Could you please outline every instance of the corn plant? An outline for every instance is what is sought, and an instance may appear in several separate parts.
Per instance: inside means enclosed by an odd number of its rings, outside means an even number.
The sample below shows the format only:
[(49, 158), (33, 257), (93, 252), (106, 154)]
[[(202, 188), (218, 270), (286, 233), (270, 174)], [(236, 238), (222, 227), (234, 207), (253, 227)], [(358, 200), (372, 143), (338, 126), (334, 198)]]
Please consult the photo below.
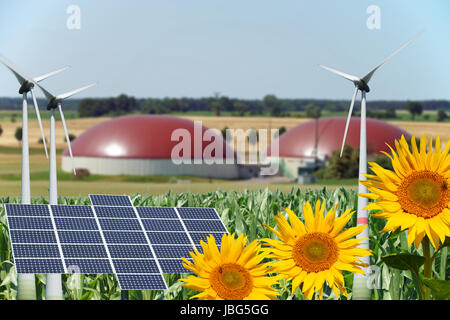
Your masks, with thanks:
[[(203, 194), (183, 193), (179, 194), (169, 193), (162, 195), (151, 195), (133, 194), (131, 198), (135, 206), (186, 207), (206, 207), (215, 208), (230, 233), (243, 234), (247, 236), (249, 241), (274, 236), (263, 225), (275, 226), (274, 216), (278, 211), (283, 213), (283, 208), (290, 208), (302, 218), (301, 206), (305, 200), (314, 203), (318, 200), (325, 201), (327, 209), (338, 206), (338, 215), (348, 209), (357, 210), (357, 192), (344, 188), (338, 188), (331, 192), (326, 189), (302, 191), (298, 188), (293, 188), (288, 194), (280, 191), (259, 190), (255, 191), (246, 190), (242, 192), (220, 190)], [(384, 220), (371, 218), (369, 224), (370, 247), (373, 252), (371, 259), (373, 282), (372, 299), (400, 299), (407, 300), (418, 299), (418, 285), (409, 271), (403, 271), (388, 267), (382, 260), (383, 256), (393, 253), (420, 253), (414, 247), (408, 248), (405, 233), (378, 233), (384, 226)], [(115, 276), (104, 274), (88, 274), (80, 275), (62, 275), (64, 300), (111, 300), (123, 298)], [(15, 299), (17, 295), (17, 275), (14, 267), (7, 223), (3, 203), (19, 203), (21, 199), (6, 197), (0, 199), (0, 299)], [(168, 286), (168, 290), (133, 290), (128, 292), (127, 298), (131, 300), (180, 299), (184, 300), (196, 294), (183, 287), (178, 279), (185, 278), (188, 274), (164, 274)], [(433, 270), (437, 278), (443, 280), (449, 278), (448, 251), (446, 247), (438, 253)], [(278, 285), (279, 299), (291, 299), (291, 282), (281, 281)], [(68, 197), (60, 197), (59, 204), (90, 205), (89, 199), (85, 197), (72, 198)], [(37, 298), (45, 299), (45, 275), (38, 274), (36, 278)], [(353, 278), (352, 273), (344, 273), (345, 284), (350, 298)], [(324, 299), (338, 299), (330, 289), (324, 289)], [(47, 200), (42, 197), (32, 198), (32, 203), (47, 204)], [(293, 299), (304, 299), (301, 290), (293, 294)], [(357, 225), (355, 214), (348, 227)]]

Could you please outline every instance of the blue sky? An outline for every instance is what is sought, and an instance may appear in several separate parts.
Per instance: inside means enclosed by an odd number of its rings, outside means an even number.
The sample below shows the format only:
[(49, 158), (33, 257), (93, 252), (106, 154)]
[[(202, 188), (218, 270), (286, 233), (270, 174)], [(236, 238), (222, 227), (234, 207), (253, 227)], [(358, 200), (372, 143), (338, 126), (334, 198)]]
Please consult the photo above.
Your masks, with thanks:
[[(138, 97), (199, 97), (210, 96), (215, 92), (238, 98), (261, 98), (269, 92), (283, 98), (309, 98), (350, 99), (353, 89), (351, 83), (319, 68), (320, 63), (361, 77), (421, 29), (425, 33), (379, 70), (371, 80), (368, 99), (450, 99), (450, 1), (442, 0), (426, 1), (412, 0), (382, 1), (348, 0), (344, 1), (320, 0), (311, 1), (227, 0), (176, 0), (168, 1), (70, 0), (10, 1), (0, 0), (0, 53), (13, 61), (29, 74), (35, 76), (69, 64), (72, 68), (44, 83), (52, 92), (61, 93), (98, 80), (98, 85), (79, 96), (97, 97), (114, 96), (124, 93)], [(0, 96), (17, 96), (18, 85), (6, 68), (0, 66)], [(381, 30), (369, 30), (365, 24), (370, 15), (365, 12), (369, 5), (378, 5), (381, 11)], [(81, 13), (81, 30), (69, 30), (65, 24), (70, 15), (65, 12), (71, 4), (79, 6)]]

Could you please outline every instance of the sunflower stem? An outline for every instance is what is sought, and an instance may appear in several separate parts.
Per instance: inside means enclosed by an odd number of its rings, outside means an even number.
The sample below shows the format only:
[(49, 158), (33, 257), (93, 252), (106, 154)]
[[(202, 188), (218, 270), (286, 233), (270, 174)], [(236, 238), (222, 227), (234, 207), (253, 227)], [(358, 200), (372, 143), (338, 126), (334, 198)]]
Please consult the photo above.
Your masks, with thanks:
[[(423, 254), (426, 260), (425, 259), (424, 268), (424, 278), (432, 279), (432, 269), (434, 258), (435, 257), (431, 257), (430, 250), (430, 242), (427, 236), (425, 236), (422, 241), (422, 244)], [(424, 300), (431, 300), (431, 289), (425, 286), (423, 286), (422, 291), (423, 291), (422, 298)]]

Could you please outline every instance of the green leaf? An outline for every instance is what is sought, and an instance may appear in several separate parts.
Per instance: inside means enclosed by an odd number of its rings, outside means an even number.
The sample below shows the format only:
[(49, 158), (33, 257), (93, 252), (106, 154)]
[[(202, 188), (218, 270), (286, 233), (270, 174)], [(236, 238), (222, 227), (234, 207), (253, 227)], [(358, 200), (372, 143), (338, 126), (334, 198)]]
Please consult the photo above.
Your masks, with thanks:
[(425, 278), (423, 281), (424, 284), (431, 289), (434, 297), (440, 300), (449, 300), (450, 298), (450, 281), (448, 280), (437, 280)]
[(406, 253), (397, 253), (395, 254), (391, 254), (381, 257), (382, 261), (386, 263), (390, 267), (402, 270), (409, 270), (417, 274), (419, 269), (425, 262), (425, 258), (419, 255), (412, 254)]

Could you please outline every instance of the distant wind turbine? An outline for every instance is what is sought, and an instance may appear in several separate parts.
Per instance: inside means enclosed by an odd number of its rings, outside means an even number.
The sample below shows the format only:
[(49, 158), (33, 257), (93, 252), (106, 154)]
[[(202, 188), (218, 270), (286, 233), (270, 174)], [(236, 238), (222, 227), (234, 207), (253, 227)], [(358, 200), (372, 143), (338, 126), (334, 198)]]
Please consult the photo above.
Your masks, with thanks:
[[(358, 91), (361, 91), (361, 114), (360, 137), (359, 164), (359, 180), (366, 180), (365, 174), (367, 173), (367, 148), (366, 125), (366, 95), (370, 90), (368, 84), (375, 72), (383, 65), (407, 46), (414, 40), (421, 35), (423, 31), (421, 31), (389, 56), (364, 76), (360, 78), (326, 66), (320, 65), (323, 68), (353, 82), (355, 89), (350, 106), (345, 128), (340, 154), (341, 158), (344, 147), (354, 104)], [(370, 299), (370, 289), (368, 285), (368, 276), (366, 271), (366, 275), (357, 274), (354, 279), (353, 286), (353, 299)], [(368, 221), (368, 214), (366, 210), (362, 210), (368, 205), (368, 198), (358, 197), (357, 225), (366, 225), (367, 227), (364, 231), (357, 236), (357, 238), (369, 238)], [(359, 182), (358, 190), (358, 194), (367, 193), (367, 188)], [(365, 263), (370, 264), (370, 257), (364, 257), (360, 259)], [(369, 248), (369, 243), (367, 242), (361, 245), (362, 248)]]
[[(29, 158), (28, 127), (28, 114), (27, 93), (31, 92), (36, 114), (40, 128), (46, 156), (48, 159), (47, 147), (38, 105), (34, 92), (34, 84), (44, 80), (54, 75), (67, 69), (69, 67), (65, 67), (43, 75), (38, 77), (32, 78), (28, 76), (4, 56), (0, 55), (0, 62), (12, 72), (20, 84), (19, 93), (23, 95), (22, 112), (22, 155), (21, 190), (21, 204), (30, 204), (30, 181)], [(34, 274), (18, 274), (18, 299), (32, 300), (36, 299), (35, 280)]]
[[(56, 152), (55, 129), (55, 122), (54, 111), (57, 107), (59, 111), (64, 130), (69, 152), (72, 162), (72, 166), (75, 176), (76, 172), (71, 147), (70, 141), (64, 116), (61, 105), (62, 101), (97, 84), (93, 83), (83, 87), (69, 92), (58, 95), (54, 95), (37, 83), (37, 86), (41, 89), (49, 101), (47, 108), (50, 112), (50, 163), (49, 194), (49, 204), (57, 204), (57, 175)], [(46, 293), (46, 299), (51, 300), (62, 300), (62, 290), (61, 275), (57, 274), (47, 274)]]

